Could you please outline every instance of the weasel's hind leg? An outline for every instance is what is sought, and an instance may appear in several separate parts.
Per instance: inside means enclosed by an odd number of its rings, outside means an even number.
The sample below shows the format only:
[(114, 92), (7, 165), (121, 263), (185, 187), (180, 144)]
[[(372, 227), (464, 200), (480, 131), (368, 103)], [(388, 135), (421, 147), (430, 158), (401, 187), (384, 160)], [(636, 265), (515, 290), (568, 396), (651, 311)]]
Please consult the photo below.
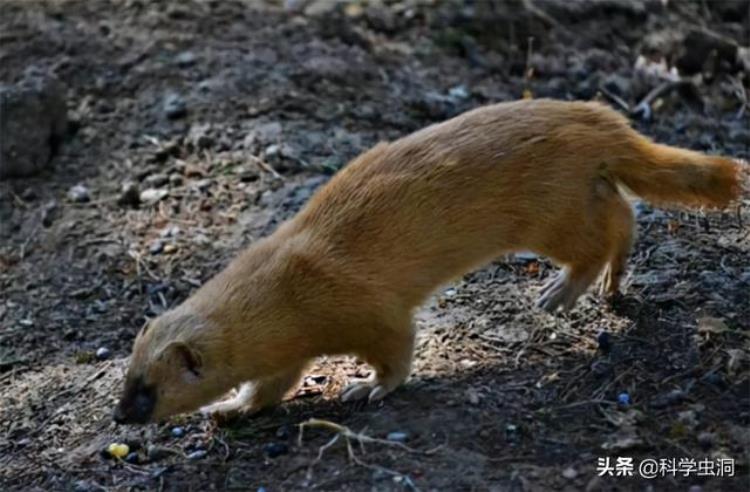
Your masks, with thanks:
[(589, 262), (584, 262), (566, 266), (555, 278), (543, 287), (537, 305), (548, 312), (555, 312), (559, 307), (567, 311), (573, 307), (580, 296), (584, 294), (590, 285), (596, 280), (604, 265), (604, 258), (598, 258)]
[[(606, 267), (607, 271), (604, 286), (605, 291), (612, 293), (616, 292), (632, 245), (633, 219), (629, 206), (617, 189), (605, 180), (598, 180), (592, 190), (593, 194), (588, 202), (578, 204), (551, 227), (549, 235), (545, 236), (545, 244), (539, 249), (541, 253), (549, 256), (565, 267), (558, 276), (542, 288), (538, 305), (547, 311), (553, 312), (560, 308), (567, 310), (573, 307), (577, 299), (584, 293)], [(569, 229), (569, 224), (575, 224), (573, 229)]]
[(407, 379), (410, 373), (413, 355), (415, 332), (409, 320), (407, 325), (397, 329), (383, 330), (377, 340), (373, 340), (371, 345), (359, 351), (358, 355), (375, 369), (375, 374), (370, 378), (351, 382), (343, 391), (341, 395), (342, 401), (353, 401), (367, 398), (370, 402), (380, 400), (396, 388)]
[(611, 235), (614, 241), (607, 266), (601, 283), (600, 294), (610, 300), (614, 299), (618, 293), (621, 280), (626, 268), (628, 259), (635, 241), (635, 221), (631, 207), (625, 199), (621, 197), (613, 205), (610, 224), (613, 229)]

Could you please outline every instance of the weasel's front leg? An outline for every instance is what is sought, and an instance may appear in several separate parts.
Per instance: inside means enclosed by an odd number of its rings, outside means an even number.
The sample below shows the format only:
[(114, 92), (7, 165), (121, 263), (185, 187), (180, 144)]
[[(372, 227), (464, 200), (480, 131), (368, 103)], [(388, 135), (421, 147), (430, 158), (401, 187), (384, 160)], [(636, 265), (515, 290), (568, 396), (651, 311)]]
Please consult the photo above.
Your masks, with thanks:
[(226, 400), (215, 403), (202, 408), (201, 412), (207, 415), (213, 415), (221, 418), (228, 419), (242, 415), (256, 413), (262, 409), (277, 405), (290, 390), (298, 383), (307, 364), (299, 364), (273, 376), (242, 384), (239, 390), (235, 396)]
[(370, 401), (376, 401), (380, 400), (396, 388), (407, 379), (410, 373), (413, 354), (415, 333), (410, 323), (401, 331), (389, 331), (382, 333), (381, 338), (366, 350), (361, 351), (361, 357), (375, 369), (375, 374), (368, 379), (351, 382), (342, 392), (341, 397), (343, 402), (358, 400), (366, 398)]

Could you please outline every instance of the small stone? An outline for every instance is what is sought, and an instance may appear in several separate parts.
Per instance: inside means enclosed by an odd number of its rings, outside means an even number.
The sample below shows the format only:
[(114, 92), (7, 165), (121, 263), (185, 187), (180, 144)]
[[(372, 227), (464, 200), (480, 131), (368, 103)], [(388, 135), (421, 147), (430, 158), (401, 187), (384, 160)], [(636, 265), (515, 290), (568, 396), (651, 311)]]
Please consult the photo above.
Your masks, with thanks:
[(127, 444), (121, 443), (112, 443), (107, 447), (107, 451), (110, 456), (116, 458), (121, 459), (126, 457), (130, 452), (130, 448)]
[(125, 461), (132, 464), (138, 464), (139, 462), (139, 457), (138, 453), (134, 452), (131, 452), (126, 456)]
[(475, 389), (471, 388), (469, 388), (466, 393), (467, 397), (467, 401), (472, 405), (478, 405), (480, 401), (480, 397), (478, 393)]
[(622, 97), (627, 97), (630, 92), (630, 79), (618, 74), (609, 74), (604, 81), (602, 85), (606, 90), (615, 95)]
[(607, 353), (611, 350), (611, 339), (610, 334), (606, 331), (602, 331), (597, 335), (597, 340), (599, 348), (602, 352)]
[(205, 458), (208, 454), (206, 450), (200, 449), (187, 454), (187, 459), (190, 460), (199, 460)]
[(181, 231), (180, 227), (175, 225), (170, 226), (166, 227), (160, 232), (160, 237), (165, 238), (178, 237), (176, 236), (180, 235)]
[(567, 479), (575, 479), (578, 475), (578, 473), (576, 469), (572, 467), (567, 467), (569, 468), (564, 469), (562, 473), (562, 476)]
[(263, 446), (263, 453), (270, 458), (275, 458), (279, 456), (287, 454), (289, 451), (288, 445), (283, 443), (269, 443)]
[(269, 159), (273, 159), (280, 156), (281, 154), (281, 146), (277, 144), (273, 144), (266, 147), (265, 152), (265, 157)]
[(506, 440), (510, 445), (514, 446), (518, 444), (520, 440), (519, 429), (517, 425), (513, 424), (507, 424), (505, 428), (505, 436)]
[(149, 253), (152, 254), (160, 254), (164, 249), (164, 243), (161, 241), (157, 240), (152, 242), (149, 246)]
[(108, 348), (104, 347), (101, 347), (96, 350), (95, 355), (97, 359), (98, 360), (102, 361), (107, 359), (111, 356), (111, 352)]
[(276, 433), (276, 437), (279, 439), (288, 440), (291, 434), (291, 430), (289, 426), (287, 425), (283, 425), (277, 429)]
[(454, 87), (449, 90), (449, 96), (455, 99), (466, 99), (469, 97), (469, 93), (464, 85), (460, 85)]
[(213, 185), (213, 180), (209, 178), (205, 178), (207, 179), (202, 179), (194, 182), (193, 185), (196, 188), (201, 191), (204, 191), (211, 187), (212, 183)]
[(82, 203), (90, 201), (90, 194), (88, 188), (81, 184), (77, 184), (71, 188), (68, 192), (68, 198), (72, 201), (78, 203)]
[(171, 254), (175, 253), (178, 249), (178, 246), (174, 244), (168, 244), (164, 246), (163, 251), (166, 254)]
[(170, 119), (177, 119), (186, 116), (187, 112), (187, 104), (182, 96), (176, 93), (170, 93), (165, 98), (163, 104), (163, 109), (166, 116)]
[(444, 291), (444, 295), (447, 297), (452, 297), (456, 295), (457, 294), (457, 290), (454, 288), (449, 288)]
[(387, 435), (386, 439), (389, 441), (398, 442), (404, 443), (408, 439), (408, 435), (404, 432), (400, 432), (396, 431), (395, 432), (391, 432)]
[(123, 183), (120, 194), (118, 198), (118, 204), (121, 206), (126, 206), (137, 207), (140, 203), (140, 194), (138, 185), (134, 182), (130, 181)]
[(198, 233), (192, 239), (195, 244), (202, 245), (207, 245), (211, 243), (211, 240), (206, 235), (202, 233)]
[(677, 421), (681, 424), (686, 428), (692, 430), (696, 428), (698, 424), (698, 415), (696, 411), (692, 409), (689, 409), (684, 411), (678, 412), (677, 417)]
[(169, 192), (163, 189), (150, 189), (143, 190), (140, 194), (140, 201), (147, 205), (151, 205), (156, 203), (168, 196)]
[(148, 460), (152, 462), (161, 460), (174, 453), (173, 451), (168, 448), (163, 447), (154, 445), (149, 445), (147, 449), (147, 456)]
[(166, 174), (156, 173), (158, 174), (153, 174), (149, 176), (144, 179), (144, 184), (150, 188), (158, 188), (163, 186), (169, 182), (169, 178)]
[(681, 402), (688, 396), (683, 390), (679, 389), (675, 389), (666, 394), (657, 396), (651, 400), (651, 406), (655, 408), (662, 408)]
[(627, 406), (631, 404), (631, 400), (630, 396), (627, 392), (623, 392), (618, 395), (617, 400), (619, 405), (622, 406)]
[(688, 492), (703, 492), (702, 486), (698, 485), (693, 485), (689, 487)]
[(716, 434), (709, 432), (705, 431), (700, 433), (697, 437), (698, 442), (702, 447), (706, 448), (710, 448), (715, 444), (716, 440)]
[(57, 208), (57, 203), (54, 201), (50, 201), (43, 206), (41, 215), (42, 225), (45, 227), (50, 227), (53, 223), (55, 219)]
[(180, 438), (184, 436), (185, 435), (185, 431), (184, 427), (178, 426), (176, 426), (171, 429), (171, 435), (176, 438)]
[(179, 54), (175, 59), (178, 66), (185, 68), (193, 65), (196, 61), (197, 57), (192, 51), (186, 51)]
[(205, 149), (214, 145), (215, 141), (211, 134), (212, 125), (208, 124), (195, 124), (190, 127), (186, 140), (194, 149)]
[(90, 483), (84, 480), (79, 480), (74, 483), (73, 492), (92, 492), (98, 489), (98, 487), (96, 487)]

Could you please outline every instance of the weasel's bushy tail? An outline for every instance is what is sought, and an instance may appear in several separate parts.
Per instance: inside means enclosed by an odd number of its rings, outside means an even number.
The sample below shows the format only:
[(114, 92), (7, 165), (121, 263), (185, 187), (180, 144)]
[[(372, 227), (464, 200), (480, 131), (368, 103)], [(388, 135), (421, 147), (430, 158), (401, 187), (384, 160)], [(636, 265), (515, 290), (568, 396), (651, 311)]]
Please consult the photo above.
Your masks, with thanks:
[(637, 195), (654, 204), (672, 204), (695, 207), (725, 208), (750, 190), (750, 174), (747, 163), (729, 158), (704, 154), (695, 151), (658, 144), (640, 136), (634, 143), (636, 150), (632, 155), (616, 160), (609, 168), (615, 178)]

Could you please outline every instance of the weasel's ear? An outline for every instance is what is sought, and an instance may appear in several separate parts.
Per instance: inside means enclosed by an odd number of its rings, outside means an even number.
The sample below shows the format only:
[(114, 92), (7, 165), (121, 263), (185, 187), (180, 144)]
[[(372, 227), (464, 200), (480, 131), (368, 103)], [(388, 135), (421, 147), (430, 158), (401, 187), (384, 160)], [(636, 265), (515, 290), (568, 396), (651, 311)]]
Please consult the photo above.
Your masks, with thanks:
[(172, 367), (178, 368), (184, 372), (184, 376), (188, 382), (194, 381), (201, 377), (202, 359), (200, 352), (193, 347), (184, 342), (173, 342), (166, 346), (159, 357), (166, 362)]

